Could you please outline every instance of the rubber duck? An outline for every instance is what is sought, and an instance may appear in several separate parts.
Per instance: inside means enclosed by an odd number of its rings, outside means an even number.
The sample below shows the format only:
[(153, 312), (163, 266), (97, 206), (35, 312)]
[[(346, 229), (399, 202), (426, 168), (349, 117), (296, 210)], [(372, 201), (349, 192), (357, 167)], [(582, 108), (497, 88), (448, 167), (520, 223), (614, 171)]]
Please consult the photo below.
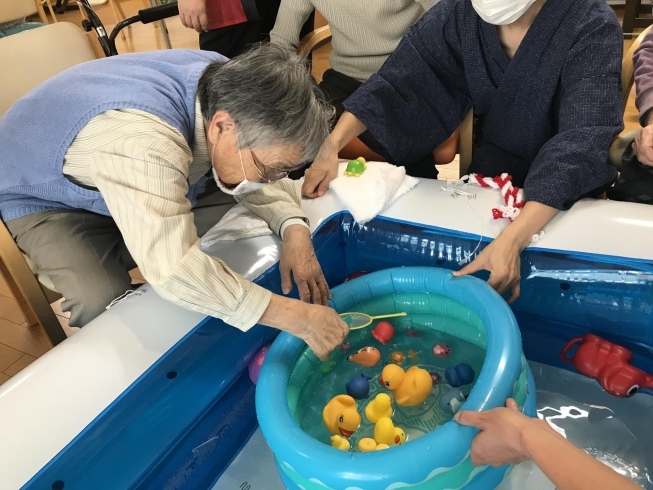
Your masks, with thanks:
[(393, 412), (391, 404), (393, 399), (386, 393), (380, 393), (365, 407), (365, 417), (372, 423), (377, 423), (378, 420), (383, 417), (391, 417)]
[(371, 332), (371, 334), (376, 340), (385, 345), (394, 337), (395, 331), (393, 325), (386, 321), (380, 321)]
[(391, 419), (387, 417), (381, 417), (375, 425), (374, 430), (374, 439), (378, 444), (399, 445), (403, 444), (406, 440), (405, 432), (400, 427), (395, 427)]
[(448, 345), (441, 343), (436, 343), (432, 348), (432, 352), (435, 357), (438, 358), (442, 359), (447, 358), (451, 355), (452, 351), (450, 347)]
[(445, 376), (450, 386), (455, 387), (459, 387), (463, 385), (469, 384), (473, 382), (475, 374), (473, 369), (469, 365), (465, 363), (461, 363), (454, 367), (448, 367), (445, 371)]
[(366, 367), (371, 367), (376, 365), (380, 362), (381, 358), (380, 352), (376, 348), (367, 346), (360, 349), (355, 353), (347, 357), (347, 360), (359, 365)]
[(386, 444), (378, 444), (374, 439), (370, 438), (363, 438), (359, 441), (357, 446), (360, 452), (370, 452), (378, 450), (388, 449), (390, 447)]
[(400, 364), (405, 360), (405, 356), (402, 352), (398, 351), (394, 351), (390, 353), (389, 358), (394, 362)]
[(361, 418), (356, 409), (356, 402), (351, 396), (345, 395), (338, 395), (329, 401), (323, 410), (323, 422), (328, 431), (333, 435), (340, 435), (347, 438), (351, 436), (358, 428), (361, 422)]
[(384, 367), (381, 376), (382, 383), (393, 392), (394, 398), (399, 405), (406, 406), (413, 406), (421, 403), (428, 397), (433, 385), (431, 376), (427, 371), (416, 366), (411, 367), (406, 371), (394, 364), (390, 364)]
[(332, 447), (344, 451), (349, 451), (351, 446), (350, 445), (349, 441), (345, 438), (339, 435), (334, 435), (330, 438)]
[(441, 397), (439, 401), (440, 407), (443, 411), (453, 415), (457, 413), (465, 401), (466, 399), (460, 389), (456, 388), (452, 388), (446, 393)]
[(366, 169), (366, 161), (363, 157), (359, 157), (356, 159), (349, 161), (343, 175), (355, 177), (360, 177)]
[(345, 387), (347, 394), (355, 399), (362, 399), (367, 398), (370, 388), (369, 381), (368, 381), (371, 377), (363, 372), (362, 371), (360, 377), (356, 377), (352, 379), (347, 383)]

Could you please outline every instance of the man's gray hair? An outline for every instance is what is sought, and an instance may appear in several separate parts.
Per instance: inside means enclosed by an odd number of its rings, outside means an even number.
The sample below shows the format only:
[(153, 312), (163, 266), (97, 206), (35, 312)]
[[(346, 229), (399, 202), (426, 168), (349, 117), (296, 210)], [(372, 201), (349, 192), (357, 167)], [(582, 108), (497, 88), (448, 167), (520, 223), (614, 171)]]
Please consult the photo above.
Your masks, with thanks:
[(302, 146), (302, 162), (313, 161), (329, 132), (335, 110), (328, 104), (310, 74), (309, 65), (295, 53), (273, 44), (261, 44), (226, 62), (216, 62), (209, 65), (201, 76), (198, 85), (198, 96), (203, 117), (210, 122), (217, 111), (226, 111), (236, 123), (241, 148), (255, 149), (274, 144)]

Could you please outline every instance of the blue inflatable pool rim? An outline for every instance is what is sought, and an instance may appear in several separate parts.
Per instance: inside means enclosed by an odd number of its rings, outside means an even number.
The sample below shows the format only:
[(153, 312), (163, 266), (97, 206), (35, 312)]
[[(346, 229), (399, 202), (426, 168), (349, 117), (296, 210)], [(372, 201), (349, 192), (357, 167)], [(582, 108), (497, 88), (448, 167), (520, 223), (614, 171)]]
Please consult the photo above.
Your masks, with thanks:
[[(434, 464), (424, 465), (424, 457), (442, 467), (452, 467), (460, 463), (468, 454), (476, 429), (459, 425), (452, 421), (418, 439), (391, 450), (371, 453), (355, 453), (338, 451), (306, 434), (299, 426), (288, 405), (287, 391), (289, 379), (295, 362), (305, 347), (304, 341), (283, 332), (276, 339), (267, 355), (258, 380), (256, 396), (257, 415), (262, 432), (278, 461), (285, 462), (297, 472), (332, 488), (357, 488), (360, 483), (365, 482), (365, 488), (383, 488), (395, 482), (416, 484), (427, 479), (434, 468)], [(409, 267), (379, 271), (342, 284), (332, 290), (332, 306), (338, 311), (348, 311), (353, 306), (369, 299), (401, 292), (428, 292), (445, 296), (466, 306), (479, 316), (485, 328), (487, 345), (485, 358), (481, 372), (464, 406), (466, 410), (486, 410), (504, 405), (507, 398), (513, 396), (514, 388), (523, 368), (520, 332), (511, 310), (499, 295), (483, 281), (470, 277), (453, 278), (450, 271), (435, 268)], [(524, 412), (534, 416), (534, 389), (529, 375), (530, 394)], [(392, 468), (392, 480), (382, 468)]]

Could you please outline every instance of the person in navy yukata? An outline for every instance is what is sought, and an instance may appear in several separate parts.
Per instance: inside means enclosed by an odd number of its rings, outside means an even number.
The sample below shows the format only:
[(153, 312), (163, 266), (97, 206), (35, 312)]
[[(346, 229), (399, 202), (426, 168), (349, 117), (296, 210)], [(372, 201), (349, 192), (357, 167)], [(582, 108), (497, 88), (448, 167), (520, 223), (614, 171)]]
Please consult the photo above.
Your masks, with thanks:
[(520, 253), (560, 210), (566, 210), (582, 197), (598, 197), (616, 180), (617, 170), (608, 163), (608, 150), (615, 136), (622, 130), (621, 79), (622, 31), (613, 11), (603, 0), (442, 0), (406, 33), (398, 47), (382, 68), (344, 103), (346, 111), (323, 145), (322, 157), (307, 172), (302, 192), (307, 198), (323, 195), (337, 171), (337, 152), (356, 136), (392, 163), (410, 166), (447, 138), (473, 108), (475, 117), (473, 158), (468, 172), (492, 177), (508, 172), (514, 186), (524, 187), (526, 203), (518, 217), (468, 265), (455, 274), (466, 275), (482, 270), (490, 271), (489, 284), (502, 294), (510, 290), (509, 303), (518, 297), (520, 290)]

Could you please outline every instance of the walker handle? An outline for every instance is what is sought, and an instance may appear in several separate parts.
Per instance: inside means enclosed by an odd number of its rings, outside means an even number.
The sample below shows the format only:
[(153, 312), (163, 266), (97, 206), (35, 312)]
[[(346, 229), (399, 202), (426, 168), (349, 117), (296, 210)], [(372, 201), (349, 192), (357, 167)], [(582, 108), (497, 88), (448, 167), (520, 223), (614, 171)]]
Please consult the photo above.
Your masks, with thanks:
[(141, 10), (139, 10), (138, 15), (141, 23), (146, 24), (162, 20), (179, 15), (179, 9), (176, 1), (170, 3), (157, 6)]
[(581, 342), (585, 339), (582, 337), (575, 337), (577, 338), (572, 338), (563, 348), (560, 354), (560, 358), (562, 362), (568, 363), (572, 363), (573, 361), (573, 357), (571, 358), (566, 357), (566, 353), (570, 350), (573, 345), (577, 343)]

